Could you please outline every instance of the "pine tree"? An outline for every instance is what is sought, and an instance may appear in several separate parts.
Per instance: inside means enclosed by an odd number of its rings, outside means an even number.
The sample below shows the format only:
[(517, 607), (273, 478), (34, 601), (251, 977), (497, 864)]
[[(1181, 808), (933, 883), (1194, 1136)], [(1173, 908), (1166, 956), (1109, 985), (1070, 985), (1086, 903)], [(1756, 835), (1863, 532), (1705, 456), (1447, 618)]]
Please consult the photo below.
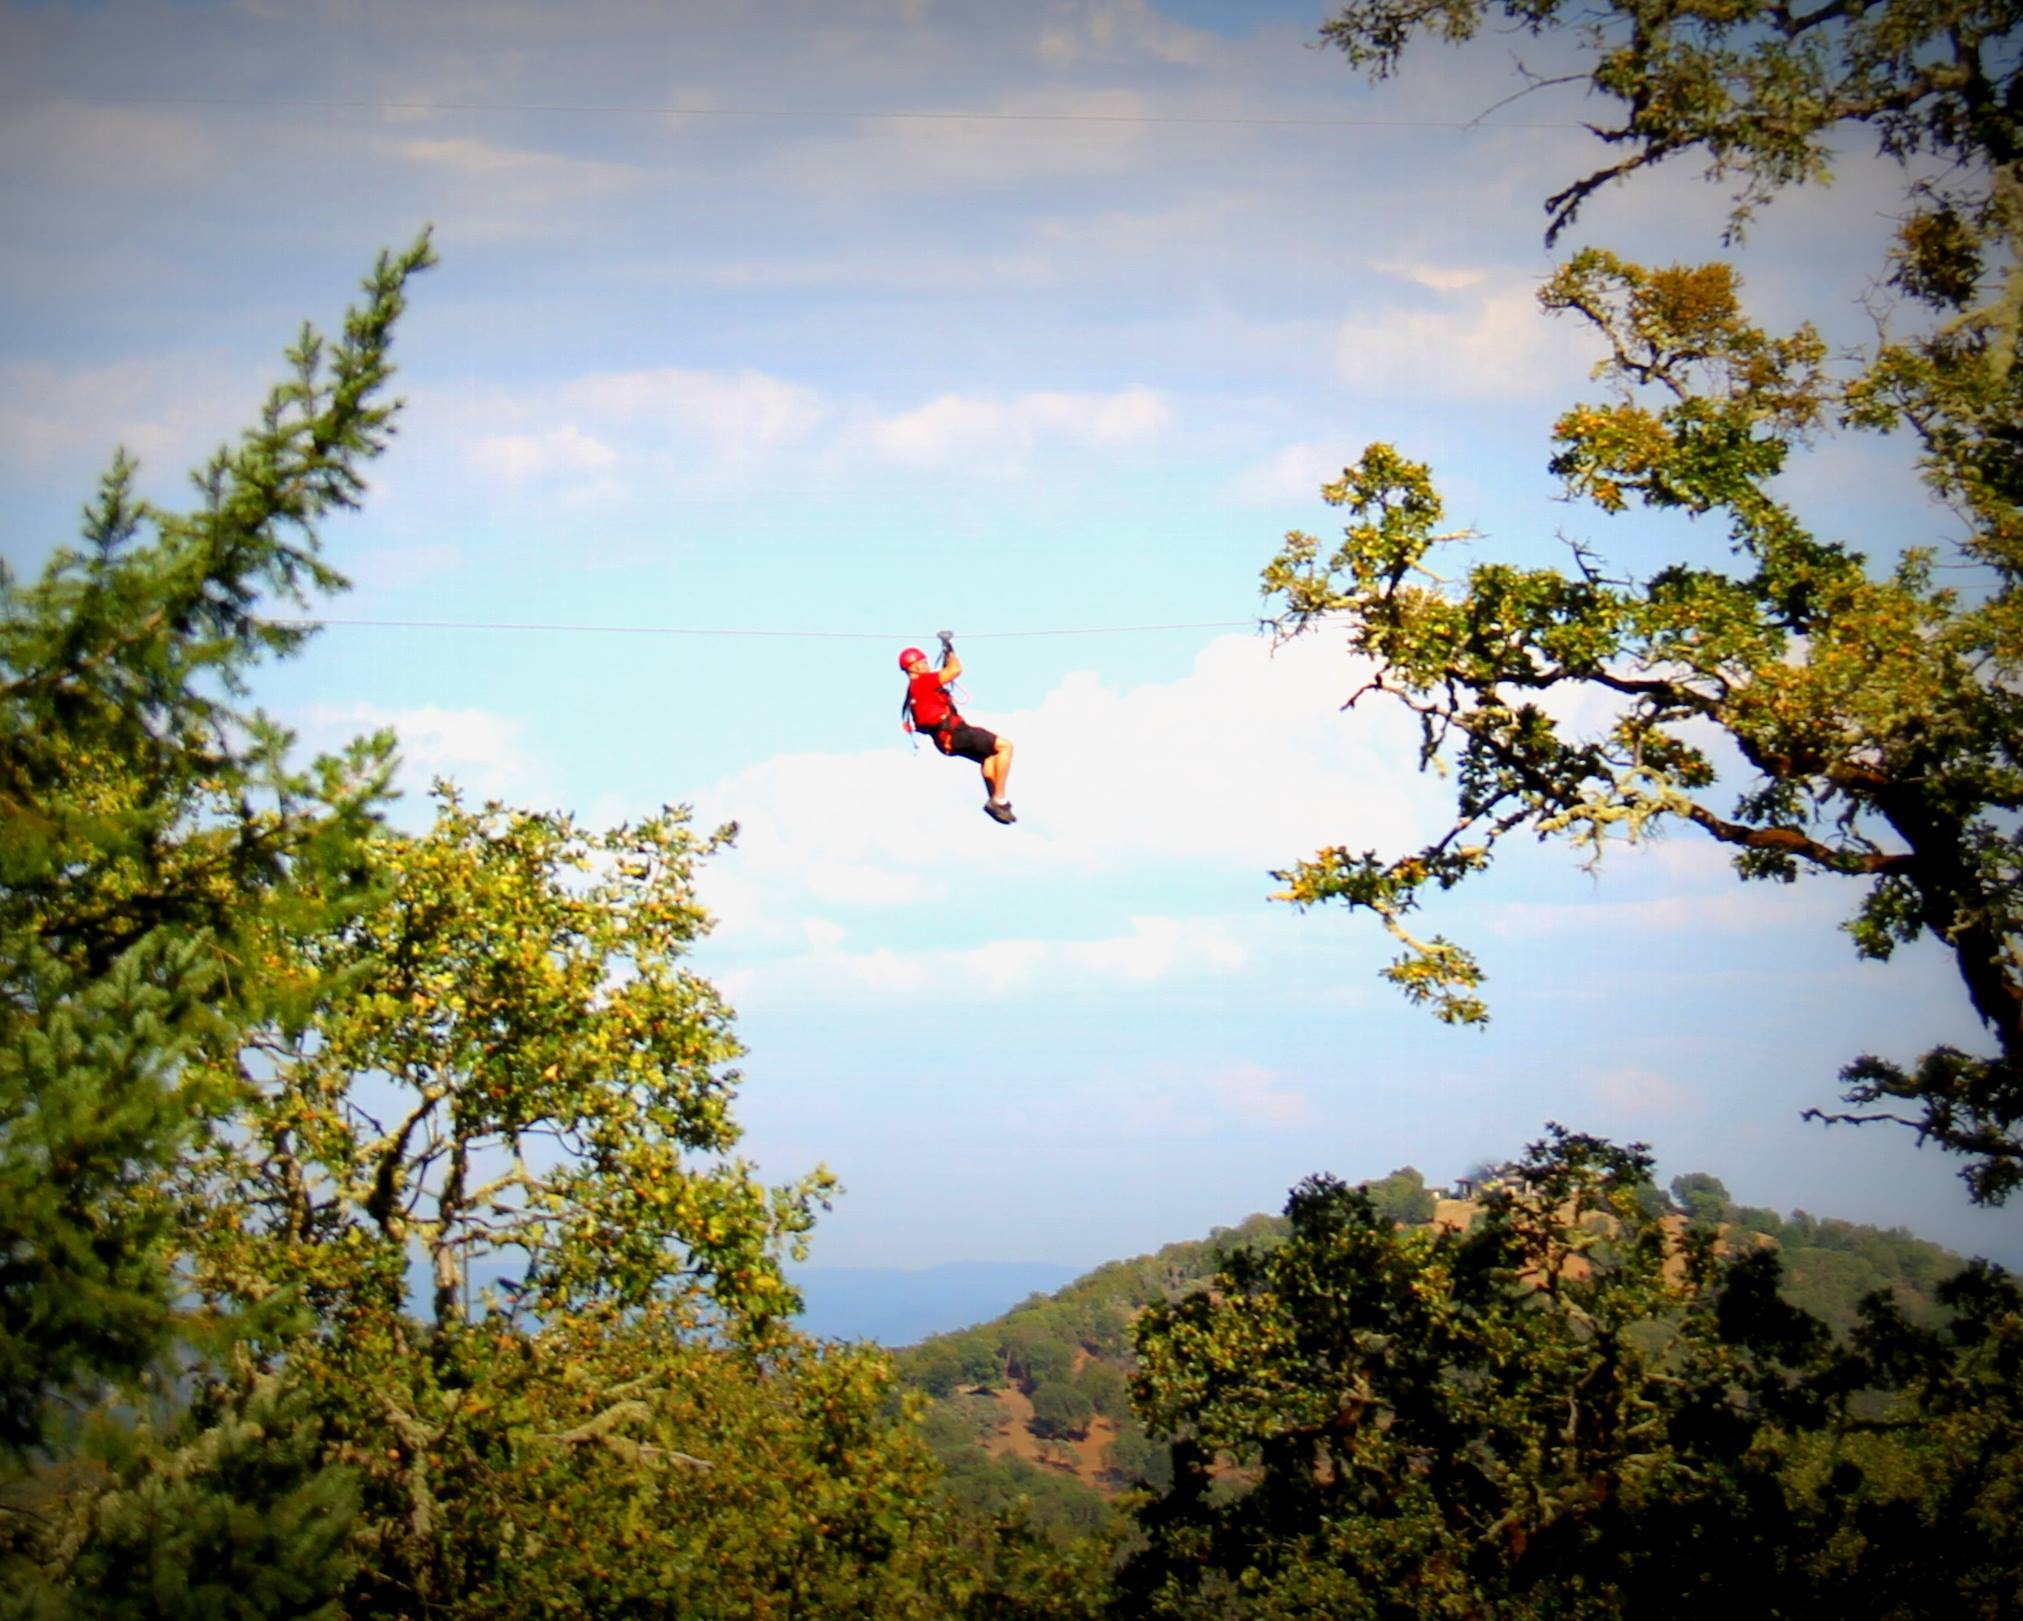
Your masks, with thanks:
[(385, 448), (399, 403), (384, 399), (391, 336), (409, 276), (433, 261), (426, 233), (401, 255), (382, 255), (334, 345), (305, 327), (255, 426), (196, 473), (197, 505), (173, 514), (136, 496), (134, 463), (119, 453), (86, 512), (83, 547), (59, 550), (33, 585), (0, 571), (0, 1456), (20, 1457), (43, 1440), (64, 1396), (85, 1396), (147, 1367), (170, 1335), (169, 1214), (158, 1180), (201, 1124), (230, 1105), (228, 1095), (187, 1079), (194, 1054), (227, 1050), (234, 1032), (272, 1003), (272, 988), (246, 971), (264, 934), (293, 920), (305, 892), (342, 896), (349, 850), (372, 823), (390, 768), (390, 739), (375, 738), (302, 771), (287, 764), (285, 733), (243, 704), (248, 674), (263, 659), (292, 652), (307, 632), (261, 619), (263, 598), (294, 601), (344, 583), (318, 556), (316, 520), (359, 499), (363, 465)]

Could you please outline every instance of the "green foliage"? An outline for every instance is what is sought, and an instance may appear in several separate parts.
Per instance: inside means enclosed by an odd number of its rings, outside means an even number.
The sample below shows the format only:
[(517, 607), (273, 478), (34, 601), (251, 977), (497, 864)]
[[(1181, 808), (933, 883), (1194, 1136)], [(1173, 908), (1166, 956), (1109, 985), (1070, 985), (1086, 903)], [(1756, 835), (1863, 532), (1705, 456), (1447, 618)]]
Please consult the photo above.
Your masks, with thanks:
[[(1649, 1176), (1642, 1152), (1553, 1129), (1471, 1232), (1394, 1228), (1359, 1191), (1313, 1177), (1288, 1202), (1291, 1238), (1267, 1254), (1234, 1254), (1209, 1288), (1144, 1315), (1135, 1403), (1150, 1433), (1173, 1444), (1174, 1482), (1139, 1515), (1146, 1541), (1120, 1574), (1120, 1615), (1579, 1616), (1708, 1613), (1981, 1613), (2023, 1573), (2023, 1539), (2006, 1515), (2023, 1479), (2017, 1371), (2023, 1352), (2023, 1295), (1995, 1269), (1970, 1269), (1947, 1286), (1956, 1318), (1946, 1330), (1918, 1329), (1882, 1298), (1866, 1302), (1849, 1345), (1779, 1298), (1774, 1252), (1718, 1264), (1705, 1238), (1676, 1253), (1637, 1193)], [(1884, 1419), (1857, 1411), (1865, 1390), (1891, 1403)]]
[(1100, 1495), (1068, 1478), (1015, 1456), (993, 1458), (972, 1446), (940, 1453), (948, 1497), (968, 1512), (1027, 1528), (1060, 1548), (1107, 1536), (1114, 1530), (1112, 1510)]
[[(1088, 1615), (1102, 1545), (1067, 1551), (1017, 1511), (982, 1517), (951, 1500), (879, 1353), (811, 1345), (784, 1328), (797, 1303), (781, 1272), (833, 1188), (824, 1172), (768, 1189), (738, 1157), (730, 1010), (685, 961), (709, 921), (695, 899), (696, 867), (729, 833), (699, 837), (678, 809), (599, 834), (560, 817), (469, 807), (444, 783), (432, 827), (409, 837), (380, 825), (393, 741), (382, 736), (300, 770), (279, 730), (237, 706), (253, 663), (301, 639), (260, 619), (261, 598), (342, 584), (317, 558), (312, 520), (362, 492), (358, 470), (391, 431), (385, 350), (407, 276), (429, 261), (426, 241), (380, 265), (334, 348), (306, 333), (257, 428), (200, 474), (201, 510), (181, 518), (137, 502), (123, 457), (88, 515), (88, 550), (62, 554), (0, 621), (0, 1242), (0, 1453), (20, 1461), (0, 1486), (0, 1614), (1071, 1618)], [(129, 1404), (172, 1350), (179, 1394)], [(954, 1362), (998, 1369), (996, 1349), (975, 1342)]]
[(1959, 1257), (1902, 1229), (1886, 1229), (1795, 1212), (1787, 1220), (1768, 1210), (1735, 1207), (1720, 1179), (1698, 1171), (1673, 1179), (1672, 1191), (1690, 1222), (1739, 1254), (1758, 1238), (1774, 1244), (1781, 1264), (1783, 1297), (1844, 1336), (1858, 1323), (1864, 1299), (1886, 1292), (1900, 1311), (1928, 1325), (1940, 1319), (1940, 1286), (1962, 1266)]
[(351, 854), (384, 794), (391, 743), (378, 738), (300, 771), (285, 763), (283, 734), (237, 704), (257, 663), (294, 650), (305, 633), (259, 620), (258, 600), (341, 583), (318, 557), (316, 520), (357, 500), (367, 463), (392, 434), (389, 345), (409, 277), (432, 261), (426, 235), (401, 255), (382, 255), (334, 346), (305, 328), (256, 426), (196, 475), (197, 508), (175, 514), (135, 496), (133, 462), (118, 454), (86, 513), (83, 547), (58, 550), (38, 580), (23, 586), (0, 568), (0, 1135), (0, 1456), (20, 1453), (44, 1438), (54, 1396), (93, 1394), (102, 1381), (132, 1378), (167, 1347), (173, 1218), (158, 1181), (195, 1131), (229, 1104), (191, 1078), (193, 1059), (220, 1054), (279, 994), (243, 969), (273, 932), (356, 900)]
[(1127, 1378), (1117, 1367), (1109, 1363), (1091, 1359), (1075, 1375), (1075, 1385), (1087, 1399), (1094, 1413), (1113, 1420), (1123, 1420), (1129, 1413)]
[(968, 1379), (964, 1359), (955, 1344), (946, 1340), (930, 1340), (906, 1359), (905, 1372), (909, 1383), (933, 1397), (943, 1398), (953, 1395), (962, 1384), (975, 1382)]
[(300, 1388), (289, 1388), (281, 1375), (241, 1371), (232, 1381), (207, 1386), (169, 1433), (104, 1431), (99, 1442), (113, 1462), (107, 1478), (78, 1505), (50, 1557), (56, 1579), (42, 1593), (47, 1603), (66, 1593), (79, 1616), (196, 1621), (233, 1617), (331, 1621), (343, 1613), (338, 1599), (357, 1564), (350, 1544), (358, 1496), (351, 1471), (324, 1458), (322, 1428)]
[(1162, 1493), (1172, 1488), (1173, 1476), (1170, 1448), (1153, 1442), (1136, 1420), (1121, 1425), (1108, 1450), (1108, 1465), (1126, 1487), (1143, 1487)]
[[(1623, 108), (1623, 122), (1597, 131), (1624, 156), (1549, 198), (1554, 236), (1598, 187), (1672, 155), (1702, 151), (1717, 174), (1740, 177), (1735, 226), (1785, 184), (1825, 177), (1832, 142), (1852, 126), (1873, 125), (1886, 154), (1951, 160), (1943, 179), (1906, 178), (1907, 205), (1876, 309), (1884, 333), (1870, 353), (1837, 363), (1809, 324), (1778, 335), (1750, 320), (1729, 265), (1646, 267), (1593, 247), (1574, 253), (1544, 285), (1540, 302), (1601, 336), (1606, 397), (1560, 416), (1550, 465), (1570, 495), (1609, 515), (1639, 508), (1682, 511), (1723, 525), (1735, 560), (1726, 568), (1680, 558), (1620, 578), (1582, 544), (1566, 570), (1484, 561), (1447, 573), (1441, 501), (1429, 469), (1379, 442), (1321, 493), (1349, 515), (1340, 546), (1295, 532), (1263, 574), (1284, 635), (1337, 624), (1376, 671), (1358, 692), (1404, 703), (1422, 723), (1422, 765), (1447, 770), (1457, 787), (1454, 825), (1431, 845), (1398, 857), (1329, 847), (1281, 874), (1283, 900), (1369, 910), (1404, 948), (1384, 973), (1410, 998), (1453, 1024), (1486, 1020), (1482, 967), (1467, 950), (1412, 920), (1427, 899), (1484, 869), (1512, 833), (1559, 837), (1598, 862), (1611, 842), (1689, 826), (1731, 848), (1741, 878), (1789, 882), (1803, 871), (1850, 878), (1864, 890), (1846, 927), (1859, 953), (1878, 959), (1927, 934), (1946, 948), (1996, 1051), (1982, 1056), (1940, 1046), (1910, 1064), (1862, 1054), (1843, 1070), (1844, 1121), (1893, 1120), (1962, 1155), (1971, 1197), (1995, 1205), (2023, 1182), (2023, 769), (2023, 470), (2014, 425), (2023, 412), (2023, 267), (2016, 256), (2023, 204), (2014, 0), (1903, 0), (1798, 13), (1752, 0), (1712, 8), (1677, 0), (1575, 13), (1555, 0), (1504, 0), (1503, 16), (1582, 51), (1590, 90)], [(1832, 431), (1912, 435), (1926, 485), (1957, 521), (1949, 555), (1919, 544), (1876, 564), (1807, 528), (1772, 483), (1804, 444)], [(1355, 0), (1322, 30), (1352, 61), (1386, 77), (1414, 35), (1471, 38), (1492, 10), (1477, 0)], [(1716, 737), (1754, 773), (1727, 805), (1717, 801)], [(1599, 721), (1576, 730), (1547, 711), (1546, 696), (1578, 693)]]
[(1704, 154), (1710, 178), (1741, 181), (1731, 222), (1735, 233), (1783, 187), (1830, 178), (1836, 137), (1847, 124), (1872, 125), (1883, 151), (1904, 159), (1923, 152), (1954, 161), (1963, 196), (1936, 190), (1914, 236), (1920, 295), (1965, 302), (1960, 289), (1975, 267), (1971, 183), (2018, 160), (2023, 123), (2012, 44), (2019, 17), (2011, 0), (1890, 0), (1857, 8), (1826, 6), (1797, 11), (1763, 0), (1731, 0), (1717, 7), (1677, 0), (1581, 9), (1552, 0), (1352, 0), (1321, 28), (1321, 36), (1378, 80), (1394, 74), (1407, 45), (1422, 32), (1449, 44), (1471, 39), (1495, 11), (1526, 33), (1574, 38), (1586, 58), (1586, 87), (1595, 100), (1619, 105), (1621, 122), (1590, 126), (1621, 157), (1548, 198), (1549, 241), (1567, 227), (1592, 193), (1643, 168), (1683, 154)]
[(779, 1271), (777, 1251), (796, 1244), (833, 1186), (824, 1172), (769, 1193), (736, 1158), (729, 1016), (712, 988), (682, 965), (707, 920), (694, 899), (695, 865), (718, 841), (696, 839), (679, 811), (591, 836), (561, 816), (468, 810), (444, 787), (435, 826), (419, 838), (379, 837), (361, 853), (376, 873), (379, 903), (263, 964), (275, 978), (315, 981), (325, 993), (313, 1021), (257, 1030), (241, 1060), (241, 1111), (233, 1132), (214, 1134), (186, 1176), (186, 1221), (194, 1243), (193, 1281), (207, 1299), (235, 1305), (307, 1290), (331, 1322), (398, 1315), (410, 1249), (428, 1261), (433, 1323), (448, 1330), (462, 1322), (471, 1267), (504, 1256), (520, 1276), (503, 1311), (541, 1315), (681, 1298), (737, 1332), (757, 1332), (798, 1305)]
[(1059, 1382), (1069, 1375), (1073, 1358), (1073, 1346), (1058, 1327), (1049, 1335), (1048, 1326), (1029, 1315), (1016, 1322), (1007, 1335), (1005, 1350), (1008, 1368), (1030, 1391), (1044, 1384)]
[(1063, 1379), (1046, 1379), (1032, 1392), (1033, 1428), (1035, 1433), (1047, 1437), (1079, 1437), (1084, 1434), (1094, 1413), (1093, 1403), (1087, 1393), (1075, 1382)]
[(1690, 1221), (1698, 1227), (1715, 1227), (1727, 1219), (1732, 1206), (1727, 1189), (1719, 1179), (1705, 1173), (1695, 1172), (1676, 1177), (1671, 1184), (1672, 1196)]
[(1362, 1190), (1380, 1215), (1395, 1223), (1406, 1225), (1422, 1224), (1432, 1220), (1437, 1202), (1434, 1195), (1425, 1185), (1423, 1176), (1417, 1169), (1407, 1166), (1393, 1172), (1387, 1177), (1362, 1184)]

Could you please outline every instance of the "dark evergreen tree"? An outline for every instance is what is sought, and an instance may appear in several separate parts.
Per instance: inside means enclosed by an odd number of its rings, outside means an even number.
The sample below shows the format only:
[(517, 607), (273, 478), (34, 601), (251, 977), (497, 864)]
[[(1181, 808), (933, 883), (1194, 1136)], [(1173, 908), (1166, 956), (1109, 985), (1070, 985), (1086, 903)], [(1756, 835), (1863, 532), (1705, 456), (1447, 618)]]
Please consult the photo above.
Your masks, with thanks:
[(110, 1460), (109, 1477), (90, 1500), (89, 1512), (73, 1517), (48, 1574), (36, 1582), (43, 1609), (99, 1621), (253, 1621), (333, 1621), (342, 1614), (339, 1598), (356, 1562), (350, 1543), (358, 1500), (353, 1472), (326, 1461), (322, 1425), (300, 1390), (289, 1390), (280, 1374), (259, 1375), (242, 1366), (232, 1378), (208, 1386), (160, 1437), (150, 1427), (101, 1433), (101, 1450)]
[(158, 1177), (196, 1131), (229, 1106), (229, 1095), (184, 1083), (185, 1063), (199, 1049), (217, 1053), (276, 991), (251, 970), (267, 933), (299, 909), (303, 872), (341, 905), (349, 851), (370, 823), (388, 774), (390, 742), (379, 738), (303, 771), (286, 764), (284, 734), (241, 704), (249, 671), (262, 659), (292, 651), (306, 632), (262, 620), (262, 604), (343, 583), (319, 558), (315, 521), (363, 491), (362, 469), (394, 431), (388, 349), (409, 276), (431, 261), (426, 235), (403, 254), (382, 256), (334, 346), (305, 329), (255, 428), (196, 474), (197, 506), (174, 514), (135, 496), (133, 463), (117, 455), (86, 515), (83, 548), (59, 550), (32, 586), (0, 573), (0, 1455), (21, 1455), (44, 1437), (54, 1399), (135, 1374), (162, 1352), (169, 1334), (168, 1219)]

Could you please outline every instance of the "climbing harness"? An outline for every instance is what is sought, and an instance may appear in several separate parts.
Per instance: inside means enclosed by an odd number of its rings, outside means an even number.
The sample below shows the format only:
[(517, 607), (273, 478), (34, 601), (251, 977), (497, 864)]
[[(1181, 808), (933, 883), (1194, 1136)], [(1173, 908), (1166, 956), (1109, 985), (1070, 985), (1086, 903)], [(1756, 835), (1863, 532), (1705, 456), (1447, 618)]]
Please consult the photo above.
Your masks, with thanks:
[[(942, 715), (931, 723), (917, 722), (914, 712), (914, 694), (909, 674), (909, 687), (902, 698), (901, 713), (902, 729), (911, 735), (916, 749), (920, 735), (927, 735), (933, 740), (938, 751), (945, 756), (952, 754), (951, 737), (955, 729), (965, 724), (957, 702), (958, 688), (954, 682), (937, 688), (945, 706)], [(926, 654), (918, 647), (907, 647), (898, 655), (899, 668), (908, 673), (915, 662), (925, 662)], [(945, 630), (937, 633), (942, 655), (941, 668), (945, 668), (952, 655), (952, 633)]]

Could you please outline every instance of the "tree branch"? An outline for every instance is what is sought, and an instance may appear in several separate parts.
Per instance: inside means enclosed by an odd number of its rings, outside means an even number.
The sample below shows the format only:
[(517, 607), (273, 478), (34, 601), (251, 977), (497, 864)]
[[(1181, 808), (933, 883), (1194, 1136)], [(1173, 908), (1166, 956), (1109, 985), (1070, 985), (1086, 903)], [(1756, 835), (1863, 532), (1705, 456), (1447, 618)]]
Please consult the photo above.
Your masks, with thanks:
[(1917, 858), (1911, 854), (1882, 852), (1859, 853), (1824, 845), (1798, 829), (1782, 827), (1755, 827), (1725, 820), (1697, 803), (1687, 802), (1686, 816), (1720, 841), (1746, 848), (1772, 851), (1801, 857), (1824, 869), (1847, 874), (1872, 875), (1909, 871), (1917, 865)]

